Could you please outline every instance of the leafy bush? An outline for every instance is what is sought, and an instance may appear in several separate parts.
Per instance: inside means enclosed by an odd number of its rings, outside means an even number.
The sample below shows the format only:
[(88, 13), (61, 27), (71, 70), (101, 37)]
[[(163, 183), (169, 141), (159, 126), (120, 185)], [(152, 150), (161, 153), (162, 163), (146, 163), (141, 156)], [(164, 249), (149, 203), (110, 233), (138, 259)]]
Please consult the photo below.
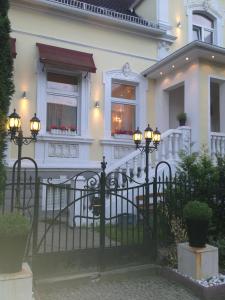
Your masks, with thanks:
[(2, 202), (4, 194), (5, 182), (6, 177), (5, 170), (4, 162), (5, 152), (7, 147), (6, 134), (6, 119), (11, 99), (14, 92), (13, 75), (13, 60), (11, 55), (10, 46), (10, 22), (8, 16), (9, 4), (9, 0), (0, 0), (0, 79), (0, 99), (1, 103), (0, 108), (0, 203)]
[(180, 113), (177, 115), (177, 120), (180, 121), (186, 121), (187, 119), (187, 114), (184, 112)]
[[(175, 218), (183, 224), (184, 218), (184, 208), (186, 204), (194, 200), (208, 205), (211, 209), (212, 216), (209, 228), (209, 242), (214, 241), (221, 241), (221, 237), (225, 238), (225, 161), (225, 157), (217, 157), (217, 162), (213, 163), (210, 156), (205, 152), (199, 153), (193, 153), (188, 155), (183, 151), (180, 155), (180, 162), (178, 166), (176, 174), (171, 183), (168, 184), (165, 193), (165, 203), (168, 213), (167, 217), (168, 219), (168, 223)], [(220, 256), (220, 264), (224, 264), (225, 259), (223, 242), (218, 244)], [(194, 214), (198, 214), (197, 210)]]
[(185, 205), (183, 213), (185, 219), (200, 220), (210, 220), (212, 216), (212, 210), (208, 205), (207, 203), (196, 201), (190, 201)]
[(26, 235), (29, 233), (30, 229), (30, 224), (28, 220), (23, 216), (18, 213), (8, 213), (4, 215), (0, 215), (0, 236), (2, 237), (11, 236), (15, 237), (16, 236)]

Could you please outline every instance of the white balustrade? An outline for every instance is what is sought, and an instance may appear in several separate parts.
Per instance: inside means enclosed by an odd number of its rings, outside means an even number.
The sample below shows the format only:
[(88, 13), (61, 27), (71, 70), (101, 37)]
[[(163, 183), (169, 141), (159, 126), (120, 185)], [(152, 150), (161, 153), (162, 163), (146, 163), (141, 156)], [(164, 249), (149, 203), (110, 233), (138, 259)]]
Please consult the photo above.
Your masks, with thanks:
[[(153, 167), (150, 164), (156, 165), (160, 161), (164, 160), (169, 161), (177, 161), (179, 158), (179, 151), (183, 150), (187, 152), (190, 147), (191, 140), (190, 135), (191, 135), (191, 131), (190, 127), (180, 127), (177, 129), (171, 129), (165, 132), (161, 136), (161, 141), (159, 145), (158, 150), (151, 154), (150, 153), (149, 168)], [(143, 178), (144, 178), (145, 174), (144, 169), (145, 171), (145, 154), (139, 150), (135, 150), (128, 155), (121, 159), (110, 165), (106, 169), (106, 173), (112, 172), (117, 170), (117, 171), (122, 169), (125, 174), (131, 177), (132, 173), (134, 180), (138, 181)], [(225, 143), (225, 138), (223, 142)]]
[(106, 8), (97, 6), (92, 4), (88, 4), (84, 2), (75, 0), (44, 0), (47, 2), (55, 3), (71, 7), (75, 9), (86, 11), (88, 11), (92, 13), (102, 15), (100, 16), (105, 16), (118, 19), (147, 27), (157, 29), (159, 28), (159, 24), (154, 22), (149, 21), (142, 18), (125, 14)]
[(216, 157), (219, 156), (220, 156), (224, 157), (225, 153), (225, 133), (221, 133), (213, 132), (211, 134), (211, 157), (214, 162), (216, 162)]

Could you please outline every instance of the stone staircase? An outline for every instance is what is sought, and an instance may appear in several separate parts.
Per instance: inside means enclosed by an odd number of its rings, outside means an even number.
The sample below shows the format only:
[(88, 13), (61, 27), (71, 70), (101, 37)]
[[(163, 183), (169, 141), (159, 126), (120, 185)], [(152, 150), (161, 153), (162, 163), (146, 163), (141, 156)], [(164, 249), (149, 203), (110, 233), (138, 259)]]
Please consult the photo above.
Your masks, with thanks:
[[(150, 155), (149, 172), (151, 181), (154, 176), (155, 168), (158, 162), (162, 161), (166, 161), (171, 165), (172, 171), (174, 171), (179, 160), (179, 151), (183, 150), (190, 154), (191, 142), (191, 127), (183, 126), (176, 129), (171, 129), (165, 132), (161, 136), (161, 141), (157, 151), (151, 154)], [(122, 173), (131, 178), (135, 181), (140, 183), (144, 183), (145, 173), (145, 153), (143, 153), (138, 149), (137, 149), (125, 157), (107, 166), (106, 171), (107, 174), (111, 173), (116, 171)], [(162, 166), (159, 170), (159, 175), (166, 171), (165, 166)], [(118, 185), (121, 186), (123, 178), (122, 174), (118, 179)]]

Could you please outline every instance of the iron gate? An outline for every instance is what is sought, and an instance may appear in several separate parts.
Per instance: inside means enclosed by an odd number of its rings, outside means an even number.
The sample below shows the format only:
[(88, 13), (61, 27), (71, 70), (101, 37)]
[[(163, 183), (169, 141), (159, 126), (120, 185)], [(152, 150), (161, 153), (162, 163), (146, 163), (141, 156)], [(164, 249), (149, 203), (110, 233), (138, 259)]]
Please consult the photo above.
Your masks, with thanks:
[(10, 210), (21, 208), (24, 215), (28, 215), (32, 224), (32, 230), (26, 254), (33, 257), (65, 254), (95, 250), (102, 256), (104, 251), (111, 250), (114, 256), (115, 250), (125, 249), (126, 254), (133, 250), (136, 254), (140, 251), (152, 256), (157, 256), (157, 206), (160, 201), (159, 196), (160, 187), (157, 174), (159, 165), (166, 162), (159, 163), (156, 169), (155, 178), (146, 189), (146, 184), (139, 183), (123, 172), (113, 172), (106, 174), (106, 163), (104, 158), (101, 164), (101, 173), (90, 171), (84, 171), (68, 179), (62, 178), (55, 180), (51, 178), (42, 181), (38, 176), (38, 170), (35, 161), (28, 158), (21, 158), (31, 160), (35, 167), (34, 176), (27, 176), (27, 171), (24, 171), (18, 188), (16, 180), (16, 166), (18, 162), (14, 164), (12, 176), (12, 183), (7, 186), (12, 189)]

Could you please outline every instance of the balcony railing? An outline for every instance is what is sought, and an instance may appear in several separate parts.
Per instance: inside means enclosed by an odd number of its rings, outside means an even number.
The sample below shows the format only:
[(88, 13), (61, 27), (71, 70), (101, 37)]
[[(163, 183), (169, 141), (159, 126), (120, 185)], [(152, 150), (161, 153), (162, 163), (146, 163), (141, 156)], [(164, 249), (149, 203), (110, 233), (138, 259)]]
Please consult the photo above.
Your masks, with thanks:
[(71, 7), (76, 9), (79, 10), (87, 11), (92, 13), (104, 16), (109, 17), (128, 22), (150, 28), (159, 29), (159, 25), (157, 23), (151, 22), (141, 18), (135, 16), (129, 15), (112, 10), (107, 8), (101, 7), (83, 2), (82, 1), (72, 0), (45, 0), (48, 2), (56, 3)]

